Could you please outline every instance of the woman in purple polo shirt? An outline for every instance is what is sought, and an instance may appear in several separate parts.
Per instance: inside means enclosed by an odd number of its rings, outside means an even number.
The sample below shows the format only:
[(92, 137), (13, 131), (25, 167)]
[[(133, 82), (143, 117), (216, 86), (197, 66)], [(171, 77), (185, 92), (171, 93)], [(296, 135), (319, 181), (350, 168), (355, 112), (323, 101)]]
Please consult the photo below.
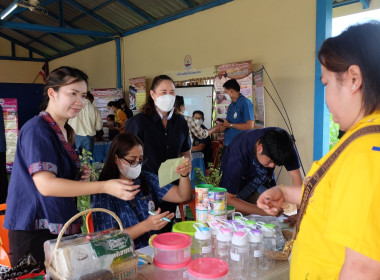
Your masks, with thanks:
[[(56, 238), (61, 228), (71, 217), (77, 213), (76, 197), (87, 194), (106, 193), (125, 200), (133, 199), (139, 191), (137, 186), (133, 186), (133, 182), (119, 179), (102, 182), (87, 182), (89, 177), (89, 167), (83, 166), (81, 174), (79, 171), (80, 163), (75, 149), (74, 142), (75, 133), (67, 122), (69, 118), (74, 118), (83, 107), (87, 89), (87, 75), (78, 69), (64, 66), (53, 71), (48, 77), (44, 90), (44, 111), (24, 124), (19, 134), (14, 164), (10, 182), (4, 226), (9, 230), (9, 242), (12, 267), (29, 251), (38, 262), (43, 263), (44, 259), (43, 244), (45, 240)], [(64, 234), (80, 233), (81, 219), (71, 225)]]

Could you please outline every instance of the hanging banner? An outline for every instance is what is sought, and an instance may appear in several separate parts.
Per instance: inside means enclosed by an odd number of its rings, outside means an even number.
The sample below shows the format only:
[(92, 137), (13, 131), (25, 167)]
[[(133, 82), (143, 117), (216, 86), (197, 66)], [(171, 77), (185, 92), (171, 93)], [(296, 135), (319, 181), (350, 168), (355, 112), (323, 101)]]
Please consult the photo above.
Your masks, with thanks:
[(255, 124), (255, 128), (264, 128), (265, 126), (265, 109), (264, 94), (263, 73), (263, 69), (262, 69), (254, 73), (253, 72), (253, 76), (254, 104), (254, 108)]
[(129, 91), (130, 109), (133, 110), (140, 110), (146, 99), (146, 78), (144, 77), (136, 77), (138, 78), (133, 78), (129, 79), (130, 86), (129, 87)]
[[(252, 81), (252, 60), (234, 63), (225, 64), (216, 66), (216, 70), (218, 74), (214, 79), (215, 95), (215, 103), (214, 108), (215, 112), (214, 117), (217, 118), (225, 119), (227, 114), (228, 107), (231, 102), (231, 100), (227, 93), (224, 92), (223, 88), (223, 84), (228, 80), (232, 78), (237, 80), (240, 86), (240, 92), (247, 98), (252, 101), (253, 92)], [(224, 133), (218, 133), (218, 141), (222, 142), (224, 138)]]
[(17, 144), (18, 128), (18, 117), (17, 98), (4, 98), (0, 100), (0, 104), (3, 108), (4, 122), (6, 142), (6, 164), (7, 172), (11, 174), (15, 156)]
[(123, 97), (123, 93), (121, 88), (107, 88), (105, 89), (92, 89), (91, 92), (94, 96), (94, 104), (99, 110), (100, 111), (103, 122), (107, 122), (107, 115), (112, 114), (114, 114), (114, 112), (110, 111), (107, 106), (107, 104), (111, 101), (116, 101)]

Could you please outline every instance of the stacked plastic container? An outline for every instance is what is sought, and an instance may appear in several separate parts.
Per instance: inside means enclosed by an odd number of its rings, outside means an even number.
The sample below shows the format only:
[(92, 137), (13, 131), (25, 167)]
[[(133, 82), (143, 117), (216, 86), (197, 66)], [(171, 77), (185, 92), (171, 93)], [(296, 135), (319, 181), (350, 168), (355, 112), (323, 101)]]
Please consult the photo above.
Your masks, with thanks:
[[(227, 280), (228, 270), (229, 272), (228, 264), (222, 260), (214, 258), (201, 258), (192, 261), (188, 266), (189, 280), (207, 280), (211, 279), (216, 280)], [(173, 277), (169, 279), (174, 279)]]
[(188, 280), (188, 273), (187, 268), (191, 261), (191, 237), (185, 234), (179, 233), (170, 232), (160, 234), (155, 237), (152, 242), (154, 251), (154, 259), (153, 259), (155, 279), (158, 280), (169, 279)]

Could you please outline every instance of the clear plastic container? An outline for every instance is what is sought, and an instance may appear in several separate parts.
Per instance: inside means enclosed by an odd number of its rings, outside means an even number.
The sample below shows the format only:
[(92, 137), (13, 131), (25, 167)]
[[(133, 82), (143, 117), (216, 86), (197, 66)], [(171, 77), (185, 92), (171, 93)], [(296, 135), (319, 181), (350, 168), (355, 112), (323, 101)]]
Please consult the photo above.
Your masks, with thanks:
[(211, 233), (209, 228), (204, 226), (201, 224), (196, 223), (196, 224), (192, 225), (196, 228), (195, 238), (193, 246), (194, 251), (193, 255), (193, 259), (209, 257), (213, 256), (211, 240)]
[(229, 276), (231, 279), (238, 280), (236, 279), (242, 280), (247, 279), (249, 262), (249, 250), (247, 233), (239, 231), (233, 233), (230, 250), (230, 272)]
[(191, 259), (191, 237), (185, 234), (179, 233), (169, 232), (160, 234), (155, 237), (152, 242), (154, 251), (154, 259), (158, 262), (162, 264), (166, 264), (170, 265), (177, 264), (181, 264), (186, 262)]
[(263, 265), (264, 246), (263, 242), (263, 238), (261, 230), (256, 229), (252, 229), (249, 234), (249, 244), (250, 250), (249, 263), (249, 267), (248, 271), (249, 275), (249, 279), (255, 279), (259, 277), (261, 273)]
[(264, 256), (263, 265), (263, 270), (271, 270), (274, 268), (275, 264), (275, 259), (272, 257), (270, 257), (271, 253), (276, 251), (276, 242), (274, 226), (273, 224), (266, 224), (261, 228), (264, 229), (270, 229), (263, 231)]
[[(198, 258), (200, 259), (193, 260), (188, 266), (189, 280), (203, 280), (207, 279), (207, 280), (211, 279), (218, 280), (227, 280), (228, 270), (229, 272), (228, 264), (222, 260), (214, 258)], [(169, 279), (175, 279), (174, 277)]]
[(154, 257), (153, 263), (154, 265), (154, 274), (155, 280), (164, 280), (169, 279), (188, 280), (189, 278), (187, 267), (190, 263), (191, 261), (190, 259), (187, 261), (183, 263), (171, 265), (159, 263)]
[(215, 257), (224, 261), (229, 264), (230, 254), (230, 248), (232, 236), (232, 231), (228, 228), (222, 228), (218, 231), (216, 244), (215, 251)]

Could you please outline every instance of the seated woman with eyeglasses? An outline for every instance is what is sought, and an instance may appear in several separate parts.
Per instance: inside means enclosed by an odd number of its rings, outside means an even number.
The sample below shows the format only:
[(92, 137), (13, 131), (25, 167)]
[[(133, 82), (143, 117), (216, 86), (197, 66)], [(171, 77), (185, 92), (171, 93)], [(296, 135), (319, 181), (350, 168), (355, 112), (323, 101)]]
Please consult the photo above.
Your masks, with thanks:
[[(109, 152), (102, 171), (99, 178), (99, 181), (119, 178), (133, 181), (135, 185), (140, 185), (140, 190), (132, 200), (126, 201), (121, 200), (107, 194), (97, 194), (91, 196), (91, 207), (96, 208), (105, 208), (114, 212), (121, 220), (124, 227), (135, 243), (135, 250), (148, 245), (149, 237), (169, 223), (163, 219), (165, 218), (169, 220), (173, 218), (175, 214), (168, 211), (162, 213), (160, 208), (156, 209), (156, 204), (162, 200), (170, 202), (179, 203), (191, 199), (191, 186), (189, 176), (187, 176), (191, 170), (191, 164), (188, 160), (176, 168), (176, 173), (181, 175), (179, 181), (179, 185), (169, 184), (160, 189), (157, 175), (146, 171), (140, 171), (143, 163), (143, 145), (140, 139), (135, 135), (128, 133), (121, 133), (116, 136), (112, 142)], [(114, 218), (108, 214), (103, 212), (93, 212), (93, 216), (94, 230), (99, 231), (109, 229), (118, 228), (118, 224)], [(153, 211), (157, 215), (150, 215), (148, 211)]]

